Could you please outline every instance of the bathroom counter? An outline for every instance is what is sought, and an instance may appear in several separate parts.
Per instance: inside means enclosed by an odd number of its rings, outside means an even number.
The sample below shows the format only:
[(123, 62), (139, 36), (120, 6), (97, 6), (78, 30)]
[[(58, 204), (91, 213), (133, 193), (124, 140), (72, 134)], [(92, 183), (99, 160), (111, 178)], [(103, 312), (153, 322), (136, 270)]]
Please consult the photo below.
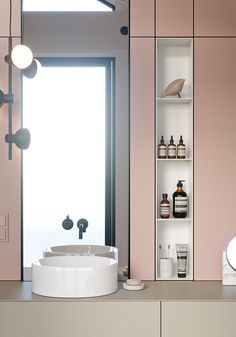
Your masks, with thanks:
[(145, 289), (140, 291), (130, 291), (124, 290), (121, 283), (119, 283), (119, 288), (117, 292), (113, 294), (99, 297), (77, 299), (69, 298), (55, 298), (36, 295), (31, 292), (31, 282), (7, 281), (0, 281), (0, 302), (17, 302), (21, 301), (44, 302), (53, 302), (57, 301), (74, 302), (78, 301), (87, 302), (102, 302), (139, 301), (149, 301), (153, 302), (164, 301), (221, 301), (229, 302), (228, 301), (236, 302), (236, 286), (222, 286), (221, 281), (172, 281), (144, 281), (145, 285)]
[(79, 336), (90, 337), (119, 337), (125, 335), (132, 337), (190, 337), (220, 337), (224, 336), (235, 337), (236, 293), (236, 286), (222, 286), (220, 281), (204, 281), (198, 282), (186, 281), (182, 282), (178, 281), (147, 281), (145, 290), (139, 291), (127, 291), (122, 289), (122, 283), (119, 283), (119, 290), (115, 293), (107, 296), (78, 299), (65, 299), (39, 296), (31, 293), (31, 282), (0, 281), (0, 334), (5, 337), (20, 336), (33, 337), (52, 336), (62, 337), (66, 336), (75, 337)]

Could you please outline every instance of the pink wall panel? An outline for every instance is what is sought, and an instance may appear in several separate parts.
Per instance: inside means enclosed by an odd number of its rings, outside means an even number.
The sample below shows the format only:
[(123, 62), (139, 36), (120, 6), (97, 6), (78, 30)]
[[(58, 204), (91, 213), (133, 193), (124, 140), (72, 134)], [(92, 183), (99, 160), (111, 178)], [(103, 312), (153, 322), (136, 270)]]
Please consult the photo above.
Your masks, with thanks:
[[(1, 17), (0, 22), (0, 36), (8, 36), (9, 34), (9, 13), (10, 9), (9, 5), (10, 1), (8, 0), (1, 0), (0, 5), (0, 13)], [(12, 0), (12, 35), (15, 36), (20, 36), (21, 34), (21, 0)]]
[(194, 163), (195, 174), (194, 191), (195, 214), (194, 239), (195, 255), (194, 253), (195, 280), (221, 279), (222, 264), (221, 259), (221, 253), (226, 247), (229, 240), (236, 234), (235, 211), (236, 182), (235, 175), (236, 170), (235, 141), (236, 112), (235, 107), (236, 66), (236, 38), (225, 39), (221, 38), (195, 39), (195, 117), (194, 122), (195, 158)]
[(155, 0), (130, 0), (130, 35), (133, 36), (154, 36), (155, 34), (154, 20), (155, 14)]
[[(0, 110), (0, 116), (1, 120), (0, 127), (0, 160), (1, 164), (0, 173), (0, 280), (20, 280), (21, 252), (21, 245), (20, 202), (21, 198), (20, 191), (20, 152), (14, 145), (13, 158), (12, 162), (8, 160), (8, 147), (4, 140), (5, 135), (8, 131), (8, 121), (7, 112), (8, 106), (6, 103)], [(13, 69), (14, 86), (13, 90), (15, 97), (15, 102), (13, 105), (13, 130), (14, 132), (20, 127), (20, 102), (21, 98), (20, 89), (20, 71), (16, 69)], [(0, 89), (4, 91), (4, 93), (8, 93), (7, 80), (8, 82), (7, 64), (2, 60), (7, 52), (7, 38), (0, 38)]]
[(154, 279), (154, 223), (154, 185), (155, 187), (154, 176), (155, 159), (154, 150), (154, 101), (154, 52), (155, 42), (154, 38), (133, 38), (131, 41), (131, 95), (131, 123), (130, 166), (131, 173), (130, 200), (130, 210), (131, 214), (130, 235), (131, 276), (143, 279), (150, 280)]
[(176, 37), (185, 36), (193, 36), (193, 0), (182, 0), (178, 1), (174, 0), (156, 0), (156, 36), (173, 36), (171, 37), (178, 36)]
[(200, 36), (236, 36), (236, 0), (195, 0), (195, 35)]

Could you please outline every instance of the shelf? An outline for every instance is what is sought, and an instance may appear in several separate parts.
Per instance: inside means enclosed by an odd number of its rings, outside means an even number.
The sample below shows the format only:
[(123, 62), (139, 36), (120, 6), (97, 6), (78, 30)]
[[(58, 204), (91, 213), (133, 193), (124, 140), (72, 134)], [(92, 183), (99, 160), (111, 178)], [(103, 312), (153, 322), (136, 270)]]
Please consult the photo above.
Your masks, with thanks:
[(190, 218), (175, 218), (171, 217), (166, 219), (162, 218), (157, 218), (156, 220), (159, 222), (184, 222), (182, 221), (186, 222), (190, 222), (194, 219)]
[[(156, 162), (155, 173), (155, 194), (156, 198), (155, 207), (156, 214), (155, 218), (156, 232), (156, 279), (166, 281), (186, 281), (193, 280), (193, 210), (193, 164), (194, 160), (193, 141), (193, 105), (194, 101), (193, 92), (193, 38), (157, 38), (156, 61), (156, 94), (155, 98), (156, 114), (156, 151), (155, 158)], [(186, 158), (182, 159), (158, 158), (158, 146), (162, 135), (167, 142), (171, 134), (176, 142), (182, 134), (186, 149)], [(176, 188), (177, 183), (180, 179), (185, 181), (183, 188), (187, 195), (187, 218), (173, 218), (173, 199), (172, 195)], [(174, 248), (177, 243), (187, 243), (189, 248), (188, 267), (188, 273), (186, 278), (178, 278), (176, 271), (177, 264), (176, 253)], [(159, 277), (166, 274), (160, 274), (160, 252), (158, 248), (160, 244), (166, 250), (169, 244), (171, 247), (170, 256), (173, 256), (173, 277)], [(178, 95), (161, 97), (163, 92), (167, 86), (175, 80), (181, 78), (185, 80), (180, 99)], [(169, 197), (170, 207), (170, 218), (165, 219), (160, 217), (160, 205), (163, 193), (167, 193)]]
[(163, 37), (165, 38), (159, 38), (157, 39), (157, 43), (159, 47), (191, 47), (192, 43), (192, 38), (169, 38)]
[(189, 97), (185, 98), (181, 98), (175, 97), (176, 98), (171, 98), (167, 97), (169, 98), (157, 98), (157, 103), (166, 104), (189, 104), (192, 100), (193, 99)]
[(177, 159), (170, 159), (166, 158), (166, 159), (157, 158), (157, 161), (170, 161), (174, 162), (172, 161), (177, 162), (175, 161), (181, 162), (188, 161), (192, 161), (192, 158), (179, 159), (175, 158)]
[(187, 278), (172, 277), (171, 278), (157, 277), (157, 279), (155, 280), (160, 281), (178, 281), (189, 280), (193, 280), (193, 277), (189, 276), (185, 277)]

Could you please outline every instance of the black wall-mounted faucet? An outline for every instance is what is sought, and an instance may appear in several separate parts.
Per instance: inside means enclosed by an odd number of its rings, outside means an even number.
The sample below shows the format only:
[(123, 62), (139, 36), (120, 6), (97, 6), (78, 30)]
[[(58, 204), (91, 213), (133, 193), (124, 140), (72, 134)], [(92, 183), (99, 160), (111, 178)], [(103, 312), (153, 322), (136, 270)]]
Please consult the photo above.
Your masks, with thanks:
[(77, 223), (77, 227), (79, 228), (79, 239), (83, 239), (83, 233), (85, 233), (88, 226), (88, 221), (86, 219), (82, 218), (80, 219), (79, 219)]
[(69, 218), (69, 214), (64, 221), (63, 219), (62, 226), (65, 230), (70, 230), (73, 226), (73, 221)]

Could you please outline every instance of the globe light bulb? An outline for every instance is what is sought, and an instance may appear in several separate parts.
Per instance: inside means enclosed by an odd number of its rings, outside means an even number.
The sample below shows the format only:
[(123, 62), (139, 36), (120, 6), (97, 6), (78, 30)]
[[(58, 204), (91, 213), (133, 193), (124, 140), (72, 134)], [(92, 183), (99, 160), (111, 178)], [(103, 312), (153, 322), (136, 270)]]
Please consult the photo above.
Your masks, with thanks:
[(17, 68), (22, 69), (29, 67), (33, 60), (33, 54), (29, 47), (28, 47), (24, 45), (16, 45), (12, 50), (11, 55), (11, 59), (13, 63)]

